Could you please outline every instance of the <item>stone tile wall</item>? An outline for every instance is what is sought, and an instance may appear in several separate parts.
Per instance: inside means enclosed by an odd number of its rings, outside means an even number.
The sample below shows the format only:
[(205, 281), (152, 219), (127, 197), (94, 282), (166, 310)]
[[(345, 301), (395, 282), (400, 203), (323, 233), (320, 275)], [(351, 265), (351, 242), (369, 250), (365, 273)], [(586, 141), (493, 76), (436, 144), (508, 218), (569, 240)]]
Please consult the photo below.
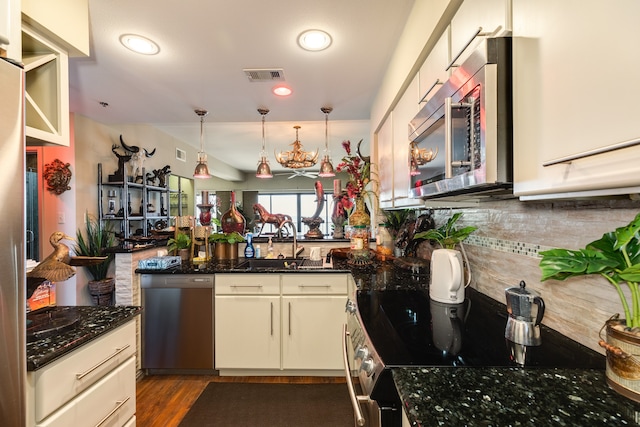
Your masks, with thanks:
[[(476, 207), (464, 209), (464, 214), (459, 221), (460, 225), (475, 225), (479, 229), (466, 240), (465, 246), (472, 272), (471, 286), (501, 302), (505, 302), (504, 289), (519, 284), (520, 280), (525, 280), (528, 288), (538, 290), (545, 302), (546, 308), (544, 324), (601, 353), (602, 349), (598, 346), (599, 332), (604, 322), (612, 315), (623, 311), (616, 290), (599, 276), (580, 277), (561, 282), (557, 281), (540, 282), (539, 257), (538, 252), (552, 248), (578, 249), (616, 228), (627, 224), (640, 210), (640, 202), (627, 199), (588, 201), (525, 202), (514, 200), (482, 202)], [(456, 210), (443, 209), (435, 211), (436, 225), (440, 225)]]

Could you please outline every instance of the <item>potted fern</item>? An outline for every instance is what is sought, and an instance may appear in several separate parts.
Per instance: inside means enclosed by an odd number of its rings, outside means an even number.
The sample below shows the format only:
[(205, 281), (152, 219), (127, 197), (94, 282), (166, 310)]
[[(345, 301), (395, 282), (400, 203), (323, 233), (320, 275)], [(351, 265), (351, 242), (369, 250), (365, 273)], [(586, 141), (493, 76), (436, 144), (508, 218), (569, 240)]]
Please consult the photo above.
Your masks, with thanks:
[(111, 305), (116, 280), (112, 277), (108, 277), (109, 268), (114, 258), (114, 253), (105, 253), (105, 249), (115, 245), (115, 235), (109, 223), (102, 227), (98, 220), (87, 214), (85, 216), (85, 224), (84, 234), (82, 229), (77, 229), (75, 252), (77, 256), (94, 257), (106, 256), (105, 260), (101, 262), (89, 265), (85, 265), (84, 267), (92, 279), (88, 283), (89, 290), (94, 302), (98, 305)]
[[(609, 284), (614, 287), (619, 297), (624, 315), (624, 319), (619, 319), (619, 314), (615, 315), (605, 323), (606, 341), (601, 339), (599, 345), (605, 348), (607, 357), (606, 373), (607, 381), (611, 388), (636, 401), (640, 401), (640, 359), (636, 355), (640, 354), (640, 335), (636, 332), (640, 324), (640, 291), (638, 285), (640, 281), (640, 213), (630, 223), (605, 234), (599, 239), (587, 244), (585, 248), (577, 250), (555, 249), (541, 252), (540, 268), (542, 273), (541, 281), (552, 280), (563, 281), (573, 277), (596, 274), (600, 276)], [(630, 292), (630, 302), (622, 289), (627, 287)]]

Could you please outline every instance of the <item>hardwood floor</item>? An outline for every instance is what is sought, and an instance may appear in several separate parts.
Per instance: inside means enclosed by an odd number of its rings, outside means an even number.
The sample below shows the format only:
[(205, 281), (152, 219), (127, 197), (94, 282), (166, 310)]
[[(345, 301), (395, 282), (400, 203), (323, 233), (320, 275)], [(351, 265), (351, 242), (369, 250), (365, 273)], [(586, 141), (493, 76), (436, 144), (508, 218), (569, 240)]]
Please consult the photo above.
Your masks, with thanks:
[(137, 427), (176, 427), (199, 396), (209, 382), (247, 382), (270, 383), (344, 383), (345, 379), (341, 377), (224, 377), (209, 375), (150, 375), (138, 380), (136, 386), (136, 407)]

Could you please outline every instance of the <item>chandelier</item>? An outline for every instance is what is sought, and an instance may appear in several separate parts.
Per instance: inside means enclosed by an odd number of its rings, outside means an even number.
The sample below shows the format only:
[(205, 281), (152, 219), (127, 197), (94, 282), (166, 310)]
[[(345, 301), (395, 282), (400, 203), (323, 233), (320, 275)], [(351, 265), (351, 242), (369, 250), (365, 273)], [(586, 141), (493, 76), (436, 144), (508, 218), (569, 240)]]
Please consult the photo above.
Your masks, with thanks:
[(437, 146), (435, 152), (431, 149), (419, 148), (415, 142), (411, 142), (409, 152), (409, 160), (410, 174), (413, 176), (420, 174), (419, 167), (434, 160), (437, 156), (438, 152), (438, 148)]
[(296, 140), (291, 145), (293, 146), (293, 150), (289, 151), (284, 151), (275, 155), (276, 159), (282, 166), (293, 169), (307, 168), (315, 165), (318, 157), (318, 151), (312, 152), (307, 152), (302, 149), (302, 144), (299, 140), (298, 131), (301, 127), (297, 125), (293, 127), (296, 129)]

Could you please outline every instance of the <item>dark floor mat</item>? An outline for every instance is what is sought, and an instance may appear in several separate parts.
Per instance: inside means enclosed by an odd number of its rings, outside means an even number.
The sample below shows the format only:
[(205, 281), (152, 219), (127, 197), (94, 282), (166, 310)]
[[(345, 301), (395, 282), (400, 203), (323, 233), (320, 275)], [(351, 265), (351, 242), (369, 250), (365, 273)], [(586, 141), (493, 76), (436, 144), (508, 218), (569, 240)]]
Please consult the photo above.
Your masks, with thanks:
[(275, 384), (253, 383), (211, 383), (207, 386), (181, 422), (180, 427), (200, 427), (205, 426), (228, 427), (351, 427), (355, 424), (346, 384)]

